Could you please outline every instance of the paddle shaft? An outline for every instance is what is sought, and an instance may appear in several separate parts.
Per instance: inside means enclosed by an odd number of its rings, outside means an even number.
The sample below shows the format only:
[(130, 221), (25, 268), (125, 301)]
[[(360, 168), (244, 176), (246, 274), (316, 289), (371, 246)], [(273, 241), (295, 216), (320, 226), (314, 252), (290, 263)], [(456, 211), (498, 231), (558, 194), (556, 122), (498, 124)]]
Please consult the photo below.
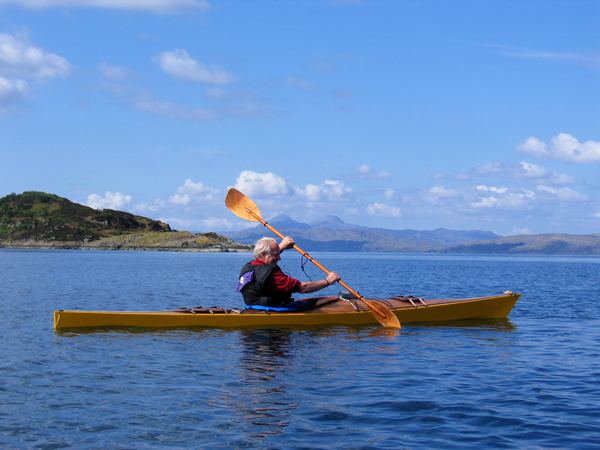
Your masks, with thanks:
[[(330, 271), (318, 261), (313, 258), (309, 253), (305, 251), (296, 244), (294, 244), (293, 248), (305, 257), (326, 274), (330, 274)], [(245, 211), (251, 215), (257, 220), (264, 226), (283, 240), (284, 235), (259, 216), (249, 209), (245, 207)], [(361, 294), (359, 293), (340, 279), (338, 283), (348, 290), (352, 294), (359, 299), (365, 301)]]

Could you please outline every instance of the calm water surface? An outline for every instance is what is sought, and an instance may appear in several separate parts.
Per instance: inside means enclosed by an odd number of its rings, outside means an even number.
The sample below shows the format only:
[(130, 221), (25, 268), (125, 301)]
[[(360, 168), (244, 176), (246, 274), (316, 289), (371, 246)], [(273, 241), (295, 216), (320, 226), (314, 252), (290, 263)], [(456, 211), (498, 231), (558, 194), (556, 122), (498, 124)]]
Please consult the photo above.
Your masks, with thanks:
[[(427, 297), (460, 297), (493, 294), (510, 289), (524, 294), (507, 322), (474, 322), (433, 326), (407, 325), (398, 333), (387, 333), (378, 327), (259, 330), (210, 330), (52, 332), (53, 309), (151, 310), (204, 305), (241, 306), (241, 300), (234, 291), (238, 269), (250, 255), (150, 252), (28, 251), (0, 250), (0, 448), (346, 448), (600, 448), (600, 258), (575, 258), (433, 256), (382, 254), (314, 254), (325, 265), (340, 272), (348, 283), (367, 296), (382, 297), (403, 293)], [(301, 277), (300, 257), (287, 253), (281, 266), (294, 276)], [(312, 279), (322, 277), (315, 269), (307, 270)]]

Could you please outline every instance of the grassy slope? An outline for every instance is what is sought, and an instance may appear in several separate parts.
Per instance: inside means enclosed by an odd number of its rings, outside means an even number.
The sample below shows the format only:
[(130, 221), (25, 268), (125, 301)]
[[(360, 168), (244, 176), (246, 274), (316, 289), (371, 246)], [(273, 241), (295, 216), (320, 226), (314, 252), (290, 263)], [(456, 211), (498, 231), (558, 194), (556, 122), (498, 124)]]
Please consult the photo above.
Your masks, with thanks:
[(20, 195), (12, 194), (0, 199), (0, 239), (9, 240), (78, 241), (86, 242), (109, 236), (131, 232), (150, 231), (159, 231), (166, 232), (171, 231), (169, 225), (161, 222), (124, 212), (111, 210), (98, 210), (72, 202), (67, 199), (51, 194), (39, 192), (26, 192)]
[(0, 199), (0, 245), (16, 247), (60, 247), (112, 248), (190, 249), (194, 250), (211, 249), (225, 250), (234, 249), (246, 250), (247, 246), (242, 246), (227, 238), (213, 233), (195, 234), (187, 232), (173, 232), (168, 224), (125, 212), (105, 209), (98, 210), (72, 202), (65, 198), (41, 192), (25, 192), (19, 195), (13, 194)]

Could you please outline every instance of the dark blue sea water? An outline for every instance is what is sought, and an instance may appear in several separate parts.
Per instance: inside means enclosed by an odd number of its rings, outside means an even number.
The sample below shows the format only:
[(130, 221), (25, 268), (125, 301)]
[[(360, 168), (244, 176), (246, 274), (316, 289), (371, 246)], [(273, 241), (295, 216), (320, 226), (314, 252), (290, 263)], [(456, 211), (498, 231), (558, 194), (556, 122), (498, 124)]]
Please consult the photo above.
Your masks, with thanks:
[[(524, 294), (507, 322), (479, 322), (430, 326), (408, 324), (398, 333), (385, 333), (378, 327), (259, 330), (207, 330), (55, 332), (51, 329), (53, 309), (151, 310), (203, 305), (241, 306), (234, 288), (239, 267), (250, 255), (153, 252), (36, 251), (1, 251), (0, 257), (0, 447), (5, 448), (366, 448), (502, 448), (587, 449), (600, 448), (600, 259), (581, 258), (432, 256), (383, 254), (314, 254), (327, 266), (340, 272), (349, 284), (367, 296), (380, 297), (403, 293), (427, 297), (459, 297), (495, 294), (509, 289)], [(302, 276), (299, 257), (285, 253), (282, 267), (293, 275)], [(315, 270), (308, 271), (314, 279), (322, 276)]]

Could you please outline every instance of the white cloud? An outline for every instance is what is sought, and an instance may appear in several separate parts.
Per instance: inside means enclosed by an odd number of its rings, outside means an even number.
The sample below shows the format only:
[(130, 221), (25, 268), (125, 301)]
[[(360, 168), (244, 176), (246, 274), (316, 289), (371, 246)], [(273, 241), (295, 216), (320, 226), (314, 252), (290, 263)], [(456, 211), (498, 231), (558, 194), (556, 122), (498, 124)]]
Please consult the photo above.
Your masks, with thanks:
[(157, 13), (172, 13), (180, 11), (192, 10), (205, 11), (210, 10), (210, 3), (206, 0), (0, 0), (0, 6), (7, 5), (13, 5), (31, 9), (39, 9), (61, 7), (86, 7), (127, 10), (156, 12)]
[(205, 186), (202, 182), (195, 182), (190, 179), (186, 179), (183, 185), (179, 187), (174, 195), (170, 197), (169, 202), (176, 205), (186, 206), (191, 203), (201, 201), (207, 201), (212, 200), (219, 191), (216, 189)]
[(510, 190), (505, 187), (488, 186), (484, 185), (478, 185), (475, 189), (479, 194), (476, 201), (470, 202), (470, 206), (478, 209), (483, 208), (516, 209), (522, 209), (528, 207), (536, 198), (535, 192), (526, 189)]
[(554, 172), (552, 172), (548, 178), (544, 180), (548, 183), (555, 184), (570, 184), (575, 182), (574, 178), (570, 176), (565, 174), (561, 174)]
[(490, 208), (494, 207), (499, 206), (499, 200), (495, 197), (492, 196), (488, 197), (479, 197), (477, 201), (473, 202), (470, 203), (471, 206), (475, 208)]
[(535, 164), (523, 161), (517, 164), (521, 171), (522, 176), (526, 178), (542, 178), (547, 176), (547, 170), (544, 168)]
[(477, 168), (475, 170), (476, 173), (482, 175), (496, 175), (500, 173), (504, 170), (501, 162), (491, 162)]
[(507, 164), (499, 162), (492, 162), (479, 167), (474, 170), (478, 175), (504, 177), (520, 179), (541, 180), (547, 183), (556, 184), (568, 184), (573, 182), (573, 178), (565, 174), (561, 174), (550, 171), (543, 167), (526, 161), (522, 161), (516, 164)]
[(584, 201), (588, 198), (584, 195), (568, 187), (556, 188), (544, 185), (537, 186), (537, 191), (548, 194), (555, 198), (559, 200), (568, 202), (573, 201)]
[(108, 80), (123, 80), (128, 78), (132, 75), (129, 70), (119, 66), (103, 62), (98, 65), (98, 69), (99, 69), (103, 77)]
[(455, 198), (460, 196), (460, 194), (457, 190), (453, 189), (449, 189), (444, 187), (440, 185), (436, 185), (429, 189), (426, 194), (426, 197), (435, 202), (448, 199)]
[(600, 58), (596, 55), (589, 55), (578, 53), (573, 53), (539, 50), (500, 45), (489, 46), (498, 49), (499, 49), (504, 56), (523, 59), (546, 61), (562, 61), (578, 63), (588, 65), (596, 66), (600, 65)]
[(285, 179), (271, 172), (261, 173), (247, 170), (241, 172), (237, 178), (235, 186), (236, 188), (247, 195), (287, 195), (288, 189)]
[(9, 78), (40, 80), (64, 75), (68, 74), (70, 67), (68, 61), (63, 57), (31, 45), (26, 37), (21, 35), (17, 36), (0, 33), (0, 75)]
[(319, 186), (314, 184), (308, 184), (303, 188), (296, 188), (296, 194), (304, 198), (309, 201), (314, 202), (319, 201), (321, 197), (321, 191)]
[(484, 192), (490, 192), (498, 194), (504, 194), (508, 191), (507, 187), (485, 186), (487, 185), (476, 185), (476, 190)]
[(591, 163), (600, 162), (600, 141), (590, 141), (581, 142), (573, 136), (567, 133), (561, 133), (552, 138), (549, 145), (535, 137), (530, 137), (518, 146), (519, 150), (523, 152), (539, 158), (551, 158), (569, 162), (586, 163)]
[(517, 166), (519, 170), (515, 172), (515, 177), (520, 178), (543, 180), (546, 182), (554, 184), (569, 184), (574, 182), (574, 180), (571, 176), (554, 172), (532, 163), (521, 161)]
[(233, 228), (233, 223), (228, 220), (223, 218), (213, 217), (209, 217), (200, 221), (201, 225), (208, 228), (218, 230), (227, 230)]
[(566, 184), (573, 183), (573, 177), (562, 173), (551, 172), (542, 166), (525, 161), (521, 161), (516, 167), (516, 169), (512, 175), (516, 178), (523, 178), (535, 180), (543, 180), (547, 183), (558, 184)]
[(140, 203), (135, 205), (134, 210), (145, 213), (154, 213), (161, 210), (161, 209), (165, 208), (166, 204), (165, 200), (160, 199), (156, 199), (150, 203)]
[(574, 162), (600, 162), (600, 141), (592, 141), (580, 142), (574, 137), (566, 133), (561, 133), (552, 139), (552, 150), (555, 157), (562, 160)]
[[(217, 189), (207, 186), (201, 182), (196, 182), (190, 179), (186, 179), (182, 185), (177, 188), (175, 193), (166, 200), (158, 198), (149, 203), (140, 203), (135, 205), (134, 209), (139, 212), (146, 213), (155, 213), (167, 209), (186, 207), (203, 203), (211, 202), (215, 200), (220, 191)], [(176, 222), (179, 219), (168, 219)]]
[(533, 233), (530, 228), (526, 227), (515, 227), (511, 230), (510, 234), (513, 235), (522, 235), (533, 234)]
[(30, 96), (30, 91), (28, 83), (23, 80), (13, 80), (4, 78), (0, 76), (0, 112), (1, 112), (13, 105), (21, 102)]
[(367, 206), (367, 211), (370, 215), (390, 217), (401, 217), (401, 212), (400, 208), (381, 203), (372, 203)]
[(327, 197), (331, 199), (340, 199), (344, 197), (351, 192), (351, 189), (346, 187), (343, 182), (336, 180), (325, 180), (322, 185), (322, 189)]
[(195, 82), (213, 84), (228, 84), (234, 81), (235, 77), (224, 69), (216, 66), (207, 66), (196, 60), (191, 57), (185, 49), (178, 49), (173, 51), (163, 52), (155, 56), (154, 59), (164, 71), (176, 77)]
[(600, 218), (600, 211), (598, 212), (595, 214), (594, 213), (594, 217), (598, 218), (599, 220)]
[(549, 156), (549, 153), (545, 143), (537, 138), (535, 137), (529, 137), (523, 142), (518, 145), (518, 149), (522, 152), (538, 158), (544, 158)]
[(95, 209), (111, 209), (118, 210), (131, 203), (133, 199), (131, 195), (123, 194), (119, 192), (111, 192), (107, 191), (103, 196), (96, 194), (92, 194), (88, 195), (86, 205)]
[(517, 178), (533, 178), (533, 179), (546, 177), (548, 175), (548, 171), (544, 168), (538, 165), (524, 161), (517, 164), (505, 164), (497, 161), (495, 162), (489, 163), (479, 167), (475, 171), (476, 173), (482, 175), (494, 175)]
[(394, 198), (396, 194), (396, 191), (393, 189), (389, 188), (384, 191), (383, 195), (385, 199), (390, 200)]
[(30, 44), (26, 35), (13, 35), (0, 33), (0, 113), (7, 111), (10, 107), (22, 102), (33, 95), (32, 94), (29, 81), (38, 82), (50, 78), (68, 74), (70, 66), (66, 59), (61, 56), (51, 53)]
[(389, 177), (391, 175), (385, 171), (374, 171), (370, 166), (366, 164), (362, 164), (356, 168), (356, 171), (359, 176), (369, 178), (384, 179)]
[(347, 197), (351, 193), (351, 189), (345, 186), (343, 182), (336, 180), (325, 180), (324, 182), (318, 185), (312, 184), (308, 184), (303, 187), (297, 188), (295, 190), (296, 195), (310, 202), (315, 202), (323, 200), (341, 200)]

